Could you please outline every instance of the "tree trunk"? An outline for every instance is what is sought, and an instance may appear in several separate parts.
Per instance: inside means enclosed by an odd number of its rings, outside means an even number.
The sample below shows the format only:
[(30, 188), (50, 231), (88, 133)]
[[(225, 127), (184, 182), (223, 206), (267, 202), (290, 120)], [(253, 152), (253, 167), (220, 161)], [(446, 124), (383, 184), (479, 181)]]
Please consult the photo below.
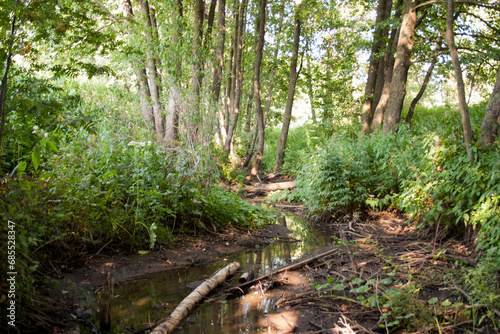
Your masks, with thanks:
[(495, 85), (491, 96), (487, 106), (485, 116), (484, 116), (481, 128), (481, 143), (483, 146), (487, 146), (495, 141), (498, 135), (498, 132), (500, 120), (500, 66), (498, 69)]
[(217, 272), (199, 286), (178, 305), (167, 319), (159, 325), (155, 327), (151, 334), (165, 334), (172, 333), (180, 322), (185, 318), (198, 302), (199, 302), (214, 289), (240, 268), (240, 263), (236, 262), (233, 262)]
[(16, 26), (17, 16), (14, 15), (11, 22), (11, 26), (7, 53), (5, 69), (4, 70), (4, 74), (2, 78), (0, 90), (0, 111), (1, 115), (0, 128), (0, 149), (2, 146), (2, 139), (4, 130), (6, 113), (7, 113), (5, 106), (6, 106), (6, 102), (8, 89), (8, 77), (12, 60), (12, 50), (14, 42), (14, 35), (15, 37), (17, 27)]
[(258, 28), (257, 32), (259, 37), (257, 41), (256, 50), (256, 58), (254, 68), (254, 92), (256, 111), (256, 119), (258, 134), (257, 151), (254, 158), (249, 178), (252, 182), (258, 173), (262, 159), (264, 150), (265, 131), (264, 118), (261, 101), (261, 86), (260, 82), (261, 66), (263, 56), (264, 38), (265, 33), (266, 11), (267, 0), (260, 0), (259, 11), (258, 24), (256, 25)]
[[(145, 69), (140, 62), (136, 62), (132, 65), (134, 66), (137, 78), (137, 84), (139, 93), (141, 109), (141, 114), (145, 122), (147, 127), (151, 126), (154, 130), (154, 118), (153, 109), (149, 102), (151, 98), (150, 90), (147, 79), (147, 74)], [(130, 0), (123, 0), (122, 5), (122, 10), (124, 18), (128, 20), (131, 20), (133, 16), (132, 4), (131, 4)], [(132, 29), (129, 27), (128, 32), (130, 38), (134, 38)]]
[(367, 83), (365, 87), (365, 97), (362, 107), (361, 119), (363, 132), (369, 132), (372, 116), (372, 105), (376, 82), (379, 59), (378, 55), (381, 45), (380, 30), (378, 26), (384, 19), (387, 0), (378, 0), (377, 15), (375, 25), (375, 30), (373, 36), (373, 41), (369, 66)]
[(211, 3), (207, 20), (207, 30), (204, 41), (204, 49), (207, 49), (209, 45), (211, 34), (213, 29), (213, 25), (215, 14), (215, 10), (217, 2), (217, 0), (212, 0)]
[(221, 142), (224, 143), (226, 138), (226, 133), (223, 108), (220, 99), (220, 94), (222, 83), (222, 75), (224, 63), (224, 59), (226, 20), (225, 21), (226, 0), (220, 0), (218, 8), (218, 34), (219, 44), (216, 53), (216, 63), (214, 67), (212, 89), (212, 104), (216, 105), (218, 118), (218, 133), (220, 136)]
[(194, 64), (193, 62), (192, 70), (191, 85), (194, 90), (194, 94), (192, 97), (192, 107), (195, 113), (199, 113), (200, 94), (201, 90), (202, 78), (202, 68), (201, 51), (203, 36), (203, 30), (204, 10), (205, 6), (204, 0), (195, 0), (194, 27), (193, 51)]
[[(385, 63), (391, 60), (388, 54), (391, 50), (392, 43), (388, 43), (387, 41), (389, 37), (389, 30), (388, 26), (384, 28), (381, 28), (379, 33), (380, 45), (379, 53), (380, 55), (377, 72), (375, 86), (374, 85), (373, 101), (371, 107), (372, 108), (371, 112), (372, 116), (380, 100), (382, 94), (385, 81), (385, 75), (387, 66), (389, 65)], [(391, 16), (393, 1), (391, 0), (385, 0), (386, 2), (383, 14), (382, 22), (387, 21)]]
[(453, 63), (455, 77), (457, 85), (458, 98), (459, 102), (459, 107), (461, 114), (465, 142), (467, 149), (470, 161), (474, 161), (474, 156), (471, 150), (472, 138), (472, 132), (469, 115), (468, 107), (466, 101), (465, 91), (462, 73), (458, 56), (458, 52), (454, 40), (454, 0), (448, 0), (447, 3), (446, 37)]
[(284, 153), (290, 124), (294, 98), (297, 78), (297, 71), (298, 53), (301, 29), (301, 23), (299, 16), (300, 4), (296, 8), (295, 19), (294, 40), (292, 50), (292, 55), (290, 69), (290, 77), (288, 93), (283, 121), (282, 129), (276, 153), (276, 160), (274, 168), (274, 172), (278, 172), (281, 171), (284, 163)]
[[(166, 129), (165, 138), (168, 142), (173, 143), (179, 139), (179, 121), (183, 106), (181, 99), (181, 91), (180, 86), (182, 78), (182, 57), (178, 55), (175, 61), (175, 79), (169, 90), (169, 97), (167, 109)], [(183, 7), (182, 0), (175, 0), (174, 5), (177, 12), (176, 25), (172, 38), (172, 44), (177, 45), (182, 34), (182, 25), (179, 23), (183, 16)]]
[(403, 19), (399, 36), (392, 79), (391, 81), (390, 92), (384, 117), (383, 126), (383, 134), (386, 135), (393, 131), (400, 120), (403, 104), (406, 93), (406, 87), (408, 71), (411, 64), (411, 54), (414, 43), (413, 39), (416, 20), (416, 8), (415, 10), (416, 1), (412, 0), (407, 0), (404, 7)]
[(160, 101), (160, 89), (158, 84), (159, 80), (158, 73), (155, 62), (154, 49), (154, 42), (152, 30), (152, 24), (150, 19), (149, 4), (147, 0), (137, 0), (140, 4), (143, 15), (144, 26), (145, 28), (144, 33), (146, 41), (146, 65), (148, 81), (150, 91), (151, 101), (153, 105), (153, 111), (155, 126), (155, 133), (159, 139), (163, 139), (165, 132), (165, 118), (162, 113), (163, 107)]
[[(281, 39), (283, 22), (284, 18), (284, 14), (285, 0), (281, 0), (281, 8), (280, 17), (278, 25), (278, 29), (276, 37), (276, 47), (274, 51), (273, 59), (276, 63), (278, 59), (278, 55)], [(272, 66), (270, 82), (269, 83), (269, 88), (265, 112), (265, 120), (268, 114), (269, 115), (271, 104), (274, 85), (274, 81), (276, 74), (277, 66)]]
[(411, 128), (411, 122), (414, 112), (415, 107), (423, 95), (427, 86), (429, 82), (434, 68), (437, 62), (437, 58), (441, 51), (442, 38), (440, 38), (437, 45), (431, 64), (427, 72), (419, 91), (416, 96), (412, 101), (406, 118), (406, 122)]
[[(377, 104), (373, 112), (373, 117), (370, 130), (371, 132), (375, 132), (377, 128), (379, 128), (382, 123), (383, 117), (390, 95), (390, 90), (394, 67), (395, 59), (394, 54), (397, 48), (399, 38), (400, 28), (394, 28), (391, 30), (390, 37), (391, 43), (389, 51), (384, 57), (384, 68), (383, 72), (384, 82), (381, 95), (380, 96)], [(396, 11), (394, 15), (394, 19), (400, 19), (402, 14), (404, 0), (398, 0), (396, 7)]]
[(311, 66), (310, 53), (309, 50), (306, 56), (307, 76), (307, 80), (308, 96), (310, 101), (311, 107), (311, 117), (314, 124), (316, 124), (317, 123), (316, 114), (314, 107), (314, 95), (312, 81), (312, 73)]
[(243, 0), (239, 9), (239, 18), (238, 27), (235, 33), (235, 53), (233, 77), (234, 88), (233, 88), (231, 96), (231, 106), (229, 126), (226, 140), (224, 145), (224, 149), (227, 155), (232, 152), (231, 145), (236, 127), (238, 122), (240, 105), (243, 82), (243, 67), (242, 63), (244, 46), (245, 18), (246, 14), (247, 0)]

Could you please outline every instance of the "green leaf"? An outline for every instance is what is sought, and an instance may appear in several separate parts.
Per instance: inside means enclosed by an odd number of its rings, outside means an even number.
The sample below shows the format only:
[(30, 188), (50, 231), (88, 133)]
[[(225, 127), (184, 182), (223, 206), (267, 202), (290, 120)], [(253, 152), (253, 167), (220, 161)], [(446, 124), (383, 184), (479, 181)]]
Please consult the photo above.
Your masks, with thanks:
[(39, 147), (37, 145), (33, 150), (31, 155), (32, 159), (32, 162), (36, 172), (38, 168), (41, 158), (41, 152)]
[(352, 280), (352, 284), (358, 285), (364, 282), (364, 280), (360, 278), (354, 278), (356, 279)]
[(27, 166), (27, 162), (25, 161), (20, 161), (17, 169), (18, 173), (19, 179), (21, 179)]
[(386, 285), (390, 285), (392, 283), (392, 279), (390, 278), (384, 278), (386, 279), (382, 279), (381, 282), (382, 284)]
[(432, 305), (437, 303), (438, 302), (438, 298), (434, 297), (432, 298), (427, 302)]
[(144, 255), (149, 253), (149, 251), (141, 250), (140, 250), (137, 252), (141, 255)]
[(343, 284), (344, 283), (339, 283), (335, 285), (332, 289), (338, 291), (343, 291), (345, 288)]
[(49, 141), (47, 141), (47, 145), (49, 149), (55, 152), (58, 152), (58, 150), (56, 146), (53, 142)]

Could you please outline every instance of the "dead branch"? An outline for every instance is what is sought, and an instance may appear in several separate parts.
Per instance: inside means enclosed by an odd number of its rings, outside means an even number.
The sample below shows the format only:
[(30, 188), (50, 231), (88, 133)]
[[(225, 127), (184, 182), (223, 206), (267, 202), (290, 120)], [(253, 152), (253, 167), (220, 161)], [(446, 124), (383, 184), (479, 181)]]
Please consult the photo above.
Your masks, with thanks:
[(167, 319), (154, 328), (151, 334), (166, 334), (171, 333), (180, 322), (185, 318), (198, 302), (204, 298), (209, 293), (236, 271), (240, 268), (240, 263), (236, 262), (233, 262), (217, 272), (197, 288), (190, 294), (178, 305)]

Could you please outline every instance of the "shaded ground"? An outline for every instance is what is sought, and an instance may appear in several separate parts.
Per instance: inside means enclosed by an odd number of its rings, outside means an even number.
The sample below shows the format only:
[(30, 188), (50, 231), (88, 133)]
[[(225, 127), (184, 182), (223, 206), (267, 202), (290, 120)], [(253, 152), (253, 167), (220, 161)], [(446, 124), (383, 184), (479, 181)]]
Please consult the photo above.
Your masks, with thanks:
[[(266, 318), (267, 332), (326, 333), (403, 333), (410, 332), (433, 333), (457, 333), (471, 330), (475, 332), (496, 333), (496, 329), (491, 328), (486, 320), (482, 326), (473, 328), (473, 320), (477, 321), (480, 311), (468, 305), (463, 292), (456, 284), (462, 266), (473, 265), (473, 246), (454, 241), (439, 242), (439, 232), (427, 241), (423, 240), (414, 227), (395, 213), (373, 213), (364, 221), (349, 216), (339, 221), (324, 224), (325, 233), (331, 233), (336, 239), (337, 254), (320, 260), (316, 264), (306, 267), (299, 272), (288, 272), (275, 278), (279, 288), (270, 294), (278, 294), (279, 313)], [(307, 281), (296, 277), (308, 277)]]
[[(468, 305), (464, 293), (456, 284), (462, 266), (474, 265), (473, 245), (451, 240), (443, 241), (439, 229), (423, 239), (420, 231), (402, 217), (390, 212), (372, 213), (364, 218), (354, 215), (345, 216), (336, 221), (325, 214), (321, 227), (324, 233), (332, 236), (338, 253), (320, 260), (299, 270), (288, 271), (254, 286), (248, 296), (254, 295), (257, 304), (269, 297), (277, 301), (278, 313), (266, 315), (259, 319), (260, 333), (402, 333), (410, 332), (433, 333), (456, 333), (470, 331), (481, 310)], [(221, 256), (241, 252), (258, 244), (269, 244), (273, 238), (286, 236), (288, 232), (275, 226), (260, 231), (248, 232), (233, 230), (205, 235), (197, 238), (183, 237), (183, 242), (143, 255), (138, 254), (124, 255), (119, 251), (104, 249), (97, 254), (85, 259), (85, 265), (62, 274), (59, 291), (53, 297), (67, 304), (76, 302), (73, 297), (98, 290), (104, 284), (108, 271), (117, 283), (169, 269), (201, 265)], [(301, 215), (303, 206), (281, 203), (275, 206)], [(497, 333), (486, 320), (480, 328), (474, 328), (474, 332)], [(262, 197), (247, 199), (255, 203), (262, 201)]]

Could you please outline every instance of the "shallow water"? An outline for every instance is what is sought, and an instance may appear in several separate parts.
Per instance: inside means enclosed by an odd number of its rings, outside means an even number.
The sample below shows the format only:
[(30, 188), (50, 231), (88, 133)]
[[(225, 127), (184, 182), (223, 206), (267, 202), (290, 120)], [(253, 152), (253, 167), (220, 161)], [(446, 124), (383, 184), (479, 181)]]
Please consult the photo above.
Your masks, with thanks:
[[(308, 221), (293, 215), (288, 214), (278, 219), (277, 223), (288, 227), (292, 232), (292, 236), (301, 241), (290, 243), (277, 241), (271, 244), (253, 249), (200, 266), (166, 271), (115, 286), (111, 315), (111, 333), (127, 333), (131, 329), (139, 329), (147, 327), (148, 323), (160, 318), (165, 318), (192, 290), (188, 288), (187, 284), (206, 278), (229, 263), (236, 261), (240, 262), (242, 269), (253, 270), (256, 277), (287, 265), (294, 260), (310, 254), (315, 250), (324, 247), (329, 243), (330, 239), (315, 229), (313, 224)], [(265, 325), (263, 317), (274, 312), (273, 306), (278, 294), (274, 291), (264, 295), (252, 292), (241, 297), (228, 300), (224, 300), (221, 296), (210, 296), (208, 300), (196, 308), (182, 324), (182, 328), (175, 333), (262, 333)], [(91, 322), (98, 324), (98, 304), (91, 305)], [(86, 332), (84, 328), (80, 328), (80, 333)]]

